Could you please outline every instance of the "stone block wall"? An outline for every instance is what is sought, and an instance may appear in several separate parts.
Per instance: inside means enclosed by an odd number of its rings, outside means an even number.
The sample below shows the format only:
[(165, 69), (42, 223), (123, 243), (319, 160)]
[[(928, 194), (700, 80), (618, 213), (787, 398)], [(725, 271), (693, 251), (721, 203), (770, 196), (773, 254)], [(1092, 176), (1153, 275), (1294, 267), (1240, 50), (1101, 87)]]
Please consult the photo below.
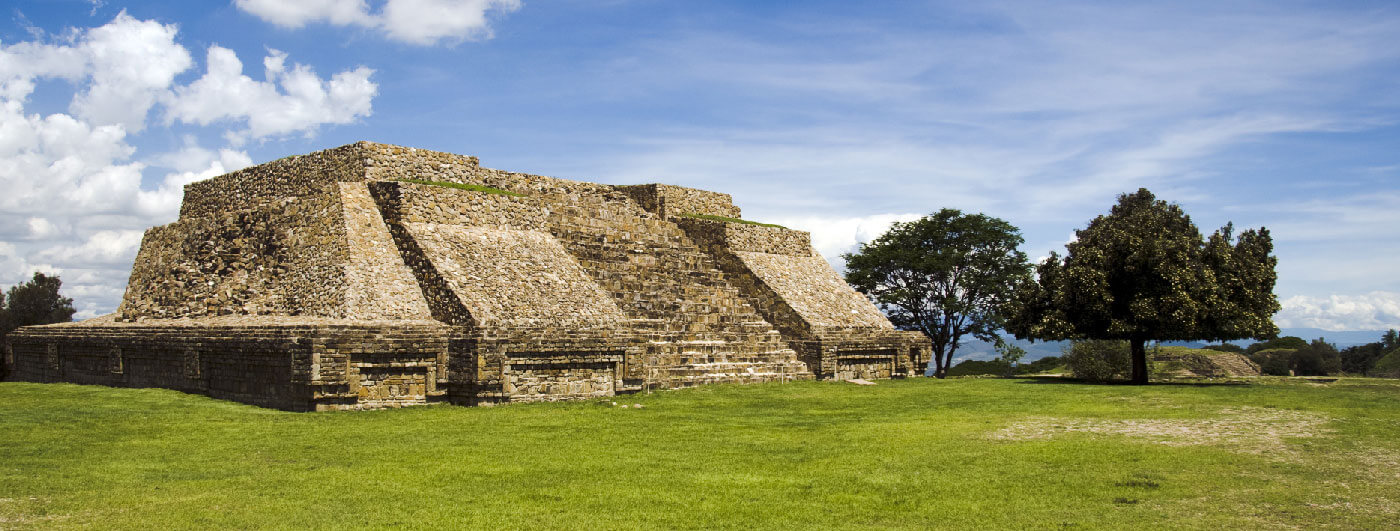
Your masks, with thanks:
[(297, 411), (374, 408), (424, 404), (444, 399), (441, 384), (445, 384), (447, 328), (436, 322), (375, 322), (295, 318), (241, 318), (187, 320), (151, 325), (118, 322), (110, 319), (26, 328), (24, 333), (7, 338), (14, 354), (12, 379), (20, 381), (57, 381), (127, 387), (161, 387), (264, 406)]
[(635, 366), (640, 348), (635, 339), (613, 327), (595, 329), (493, 329), (473, 330), (457, 328), (449, 346), (449, 401), (464, 405), (487, 405), (516, 402), (554, 401), (604, 396), (640, 390), (642, 386), (641, 375)]
[(731, 195), (727, 194), (672, 185), (658, 184), (646, 184), (644, 185), (623, 185), (614, 187), (626, 193), (644, 209), (656, 214), (662, 218), (681, 217), (687, 214), (696, 214), (740, 218), (740, 208), (733, 204)]
[(385, 219), (365, 183), (338, 183), (343, 210), (347, 255), (345, 266), (345, 302), (344, 317), (352, 319), (399, 319), (422, 320), (433, 319), (426, 297), (413, 271), (405, 262), (395, 243)]
[(344, 265), (348, 252), (345, 224), (335, 222), (342, 218), (343, 209), (339, 194), (320, 187), (316, 193), (263, 203), (255, 208), (184, 217), (172, 224), (147, 230), (128, 284), (126, 295), (118, 311), (123, 319), (155, 318), (162, 319), (244, 314), (255, 315), (306, 315), (344, 318)]
[(286, 199), (322, 193), (325, 187), (340, 182), (357, 182), (366, 180), (363, 155), (370, 143), (362, 142), (308, 154), (288, 157), (186, 185), (179, 218), (217, 217), (225, 212), (257, 209)]

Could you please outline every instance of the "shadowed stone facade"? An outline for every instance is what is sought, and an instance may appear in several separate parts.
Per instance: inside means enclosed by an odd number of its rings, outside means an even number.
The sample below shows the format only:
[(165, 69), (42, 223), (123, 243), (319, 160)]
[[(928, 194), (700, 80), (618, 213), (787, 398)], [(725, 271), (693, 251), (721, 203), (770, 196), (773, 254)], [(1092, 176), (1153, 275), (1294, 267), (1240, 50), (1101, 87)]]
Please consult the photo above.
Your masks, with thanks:
[[(475, 157), (363, 142), (302, 156), (290, 157), (188, 185), (177, 222), (147, 230), (122, 303), (115, 314), (81, 322), (23, 328), (6, 338), (6, 363), (14, 380), (170, 388), (289, 410), (381, 408), (445, 401), (469, 405), (587, 398), (716, 382), (751, 382), (820, 378), (885, 378), (919, 374), (930, 348), (920, 333), (896, 331), (871, 303), (849, 287), (813, 249), (804, 231), (687, 217), (694, 214), (739, 218), (729, 195), (668, 185), (611, 186), (482, 168)], [(488, 186), (514, 195), (404, 182), (399, 178)]]

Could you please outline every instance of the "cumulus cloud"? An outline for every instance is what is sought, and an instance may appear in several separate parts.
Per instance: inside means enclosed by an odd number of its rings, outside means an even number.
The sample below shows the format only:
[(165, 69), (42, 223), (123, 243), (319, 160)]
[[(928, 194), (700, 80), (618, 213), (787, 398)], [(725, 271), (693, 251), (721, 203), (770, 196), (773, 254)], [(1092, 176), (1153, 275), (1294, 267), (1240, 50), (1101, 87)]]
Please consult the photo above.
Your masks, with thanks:
[(94, 124), (121, 124), (129, 133), (144, 129), (147, 113), (159, 97), (167, 91), (175, 76), (189, 68), (192, 62), (187, 50), (173, 41), (178, 28), (153, 21), (139, 21), (123, 12), (108, 24), (85, 32), (80, 47), (82, 55), (87, 59), (89, 80), (86, 89), (73, 99), (70, 109), (75, 116)]
[(300, 28), (310, 23), (323, 22), (338, 26), (357, 26), (382, 32), (389, 39), (421, 46), (491, 38), (492, 34), (488, 18), (489, 13), (509, 13), (521, 7), (519, 0), (386, 0), (378, 12), (371, 12), (370, 6), (362, 0), (310, 0), (298, 2), (287, 2), (280, 0), (235, 0), (235, 5), (242, 10), (272, 24), (288, 28)]
[[(178, 27), (137, 19), (123, 12), (101, 27), (71, 30), (54, 39), (40, 32), (33, 41), (0, 45), (0, 191), (0, 286), (23, 282), (36, 270), (63, 276), (65, 294), (76, 299), (82, 318), (115, 308), (145, 228), (173, 221), (177, 215), (184, 185), (251, 165), (251, 158), (237, 146), (244, 141), (291, 133), (313, 134), (321, 124), (345, 123), (369, 115), (376, 88), (368, 68), (350, 69), (325, 78), (273, 49), (264, 60), (265, 79), (260, 82), (242, 74), (242, 65), (233, 51), (214, 45), (208, 49), (205, 76), (183, 86), (175, 79), (194, 65), (188, 50), (177, 42)], [(167, 153), (138, 153), (142, 133), (162, 109), (168, 121), (215, 127), (231, 140), (229, 147), (207, 148), (188, 136), (183, 148)], [(25, 109), (38, 81), (57, 80), (71, 85), (74, 94), (65, 112), (35, 112)]]
[(42, 260), (58, 263), (71, 264), (75, 266), (100, 266), (132, 259), (136, 255), (144, 230), (103, 230), (90, 235), (79, 245), (62, 245), (41, 250), (37, 255)]
[(1334, 295), (1326, 297), (1293, 296), (1282, 301), (1283, 310), (1274, 319), (1278, 326), (1286, 328), (1319, 328), (1331, 331), (1385, 329), (1400, 328), (1400, 292), (1375, 291), (1362, 295)]
[(328, 80), (320, 79), (308, 65), (296, 64), (290, 69), (285, 68), (286, 54), (273, 49), (264, 61), (266, 81), (257, 81), (243, 74), (243, 65), (232, 50), (215, 45), (208, 49), (206, 74), (186, 87), (177, 87), (167, 103), (167, 119), (203, 125), (229, 120), (247, 122), (247, 129), (230, 133), (230, 138), (240, 144), (248, 139), (298, 132), (311, 132), (322, 124), (345, 124), (371, 113), (371, 102), (377, 91), (377, 85), (369, 80), (373, 70), (363, 67), (335, 74)]

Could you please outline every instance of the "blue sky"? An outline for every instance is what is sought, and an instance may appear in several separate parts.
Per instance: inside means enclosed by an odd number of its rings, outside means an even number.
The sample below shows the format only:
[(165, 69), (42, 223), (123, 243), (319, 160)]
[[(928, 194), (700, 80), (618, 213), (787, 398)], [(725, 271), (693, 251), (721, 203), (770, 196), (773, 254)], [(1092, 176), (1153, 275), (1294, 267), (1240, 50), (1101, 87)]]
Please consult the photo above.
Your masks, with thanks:
[(1118, 194), (1144, 187), (1182, 206), (1204, 232), (1225, 224), (1271, 229), (1279, 258), (1280, 325), (1338, 330), (1400, 327), (1400, 31), (1400, 6), (1391, 2), (766, 2), (341, 0), (196, 2), (20, 1), (0, 13), (0, 187), (0, 285), (21, 282), (35, 269), (58, 272), (85, 317), (110, 312), (119, 300), (143, 229), (174, 220), (183, 183), (277, 158), (367, 139), (479, 156), (486, 166), (605, 183), (666, 182), (732, 193), (746, 217), (811, 230), (818, 249), (839, 266), (839, 255), (888, 226), (947, 206), (999, 216), (1022, 228), (1032, 258), (1062, 249), (1077, 228), (1109, 208)]

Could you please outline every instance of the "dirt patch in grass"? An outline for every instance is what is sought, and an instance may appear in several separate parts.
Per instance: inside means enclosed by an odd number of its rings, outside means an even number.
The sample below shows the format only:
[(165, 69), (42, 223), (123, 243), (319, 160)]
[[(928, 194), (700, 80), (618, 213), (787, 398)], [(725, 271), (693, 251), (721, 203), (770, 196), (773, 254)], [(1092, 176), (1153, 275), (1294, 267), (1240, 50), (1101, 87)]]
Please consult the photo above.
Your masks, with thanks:
[(1356, 471), (1359, 476), (1378, 482), (1400, 482), (1400, 453), (1388, 449), (1374, 448), (1350, 453), (1348, 461), (1356, 463)]
[(1037, 417), (1018, 422), (993, 433), (991, 437), (997, 440), (1029, 440), (1046, 439), (1070, 433), (1084, 433), (1133, 437), (1170, 446), (1208, 445), (1225, 446), (1252, 453), (1265, 454), (1287, 451), (1285, 439), (1314, 437), (1329, 431), (1323, 426), (1331, 419), (1321, 414), (1302, 411), (1268, 408), (1241, 407), (1221, 409), (1214, 417), (1206, 419), (1096, 419)]
[[(8, 529), (12, 525), (31, 526), (47, 522), (51, 523), (57, 520), (67, 519), (70, 515), (58, 514), (47, 514), (42, 508), (49, 500), (36, 497), (28, 497), (27, 500), (12, 498), (0, 498), (0, 529)], [(33, 514), (37, 510), (41, 514)]]

